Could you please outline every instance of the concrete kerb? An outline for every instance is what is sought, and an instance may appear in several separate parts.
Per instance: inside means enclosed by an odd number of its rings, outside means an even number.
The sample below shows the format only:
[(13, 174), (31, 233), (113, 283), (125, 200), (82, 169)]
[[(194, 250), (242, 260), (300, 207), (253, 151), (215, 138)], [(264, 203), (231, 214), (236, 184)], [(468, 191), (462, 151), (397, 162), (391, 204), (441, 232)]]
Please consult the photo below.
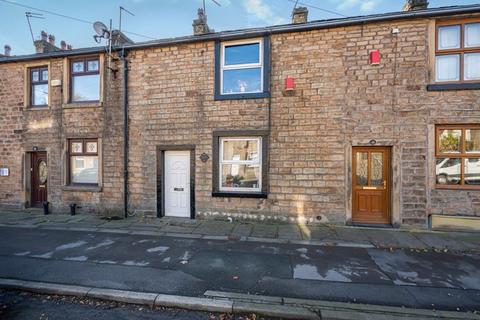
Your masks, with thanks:
[(335, 302), (316, 300), (289, 298), (246, 294), (217, 291), (206, 291), (204, 295), (211, 298), (230, 299), (234, 299), (234, 308), (234, 312), (241, 309), (235, 307), (241, 302), (248, 303), (254, 301), (256, 305), (263, 305), (269, 308), (272, 304), (278, 306), (303, 308), (303, 310), (317, 310), (321, 315), (322, 319), (340, 320), (343, 319), (375, 320), (400, 319), (409, 319), (422, 320), (427, 319), (431, 320), (438, 319), (453, 320), (480, 319), (480, 315), (471, 313), (448, 311), (444, 311), (398, 307), (339, 302)]
[(287, 319), (320, 319), (318, 315), (302, 307), (259, 304), (247, 302), (236, 302), (228, 300), (205, 298), (171, 295), (100, 288), (82, 286), (66, 285), (51, 283), (0, 278), (0, 288), (8, 289), (21, 290), (45, 294), (65, 295), (100, 299), (119, 302), (152, 306), (169, 307), (201, 311), (228, 313), (238, 312), (245, 313), (255, 313), (266, 316), (279, 317)]

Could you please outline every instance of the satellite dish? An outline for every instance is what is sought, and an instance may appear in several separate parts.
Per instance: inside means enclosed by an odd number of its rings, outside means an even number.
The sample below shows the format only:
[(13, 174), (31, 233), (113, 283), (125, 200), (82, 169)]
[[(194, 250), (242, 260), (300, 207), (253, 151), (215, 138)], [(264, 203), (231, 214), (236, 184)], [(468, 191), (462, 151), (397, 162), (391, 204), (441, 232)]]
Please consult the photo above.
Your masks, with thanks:
[(93, 27), (98, 36), (101, 37), (109, 38), (109, 33), (108, 29), (106, 25), (99, 21), (98, 21), (93, 24)]

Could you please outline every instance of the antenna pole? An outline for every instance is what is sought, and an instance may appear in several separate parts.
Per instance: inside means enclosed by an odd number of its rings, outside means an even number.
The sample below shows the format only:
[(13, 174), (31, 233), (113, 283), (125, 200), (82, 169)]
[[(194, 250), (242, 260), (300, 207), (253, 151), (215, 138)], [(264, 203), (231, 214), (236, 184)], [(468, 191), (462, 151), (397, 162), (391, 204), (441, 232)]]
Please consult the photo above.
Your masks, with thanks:
[(31, 24), (30, 19), (31, 18), (45, 19), (46, 18), (42, 17), (42, 14), (35, 13), (31, 12), (25, 12), (25, 14), (29, 27), (29, 28), (31, 35), (33, 44), (35, 44), (34, 36), (33, 33)]
[(32, 43), (34, 43), (35, 42), (33, 33), (29, 17), (31, 17), (27, 14), (29, 13), (26, 13), (26, 17), (29, 27), (32, 39)]
[(131, 15), (132, 16), (136, 16), (133, 13), (126, 9), (122, 6), (120, 6), (119, 9), (119, 30), (121, 33), (122, 27), (122, 12), (124, 11)]
[[(112, 43), (112, 19), (110, 19), (109, 37), (108, 40), (109, 40), (108, 47), (108, 69), (111, 70), (111, 61)], [(110, 75), (110, 70), (109, 73)]]

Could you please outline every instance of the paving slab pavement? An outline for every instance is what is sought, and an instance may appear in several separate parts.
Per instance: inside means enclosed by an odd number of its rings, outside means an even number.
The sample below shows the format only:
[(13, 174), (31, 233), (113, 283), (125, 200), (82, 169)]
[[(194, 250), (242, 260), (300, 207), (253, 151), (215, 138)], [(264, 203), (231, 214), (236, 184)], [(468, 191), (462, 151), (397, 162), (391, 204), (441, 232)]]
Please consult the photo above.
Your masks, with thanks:
[(8, 212), (0, 212), (0, 225), (8, 225), (26, 228), (57, 229), (77, 229), (117, 233), (140, 233), (163, 234), (195, 238), (199, 236), (212, 239), (219, 237), (225, 237), (250, 241), (277, 243), (289, 242), (328, 246), (361, 246), (365, 247), (374, 246), (381, 248), (403, 248), (447, 250), (462, 252), (480, 252), (480, 233), (452, 232), (433, 232), (425, 230), (410, 230), (386, 228), (365, 228), (319, 224), (279, 224), (256, 222), (181, 219), (169, 217), (159, 218), (139, 216), (129, 217), (125, 219), (104, 219), (98, 216), (81, 214), (74, 216), (63, 214), (53, 214), (45, 216), (38, 211), (28, 212)]

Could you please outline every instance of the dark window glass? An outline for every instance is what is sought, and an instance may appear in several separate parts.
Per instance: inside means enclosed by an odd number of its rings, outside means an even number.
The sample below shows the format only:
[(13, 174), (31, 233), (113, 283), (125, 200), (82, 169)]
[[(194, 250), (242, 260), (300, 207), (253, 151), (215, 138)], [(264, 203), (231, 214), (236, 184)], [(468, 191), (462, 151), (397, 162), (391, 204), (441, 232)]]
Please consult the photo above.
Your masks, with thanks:
[(30, 106), (46, 106), (48, 103), (48, 67), (40, 67), (38, 68), (34, 68), (30, 69)]

